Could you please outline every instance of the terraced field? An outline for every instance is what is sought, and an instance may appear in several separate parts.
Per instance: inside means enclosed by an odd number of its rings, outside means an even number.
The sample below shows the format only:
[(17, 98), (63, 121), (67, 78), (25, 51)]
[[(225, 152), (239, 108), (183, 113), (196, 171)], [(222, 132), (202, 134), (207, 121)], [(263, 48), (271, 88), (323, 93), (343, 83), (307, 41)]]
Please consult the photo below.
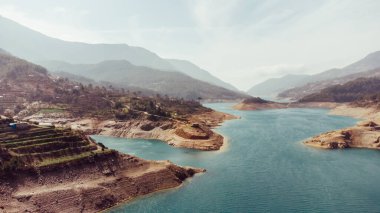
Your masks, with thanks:
[(0, 122), (0, 170), (31, 169), (29, 168), (38, 169), (44, 167), (51, 167), (60, 164), (67, 164), (90, 158), (111, 153), (114, 151), (102, 148), (85, 136), (78, 132), (74, 132), (69, 129), (62, 129), (50, 127), (43, 127), (32, 125), (26, 129), (14, 129), (9, 126), (10, 120), (2, 119)]

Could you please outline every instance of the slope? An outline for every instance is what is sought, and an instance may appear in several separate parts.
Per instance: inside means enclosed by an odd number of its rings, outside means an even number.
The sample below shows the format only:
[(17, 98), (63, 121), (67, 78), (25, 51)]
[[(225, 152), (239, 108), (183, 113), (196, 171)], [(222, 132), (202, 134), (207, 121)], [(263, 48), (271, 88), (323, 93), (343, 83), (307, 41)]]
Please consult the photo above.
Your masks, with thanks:
[(53, 71), (62, 71), (84, 76), (99, 81), (107, 81), (119, 87), (138, 87), (154, 91), (163, 95), (168, 95), (172, 97), (178, 97), (188, 99), (198, 99), (199, 97), (203, 99), (210, 99), (214, 100), (221, 99), (233, 100), (247, 97), (247, 95), (209, 84), (209, 83), (194, 79), (182, 73), (172, 71), (163, 71), (141, 66), (136, 66), (124, 60), (112, 60), (94, 64), (72, 64), (56, 61), (44, 62), (44, 66)]

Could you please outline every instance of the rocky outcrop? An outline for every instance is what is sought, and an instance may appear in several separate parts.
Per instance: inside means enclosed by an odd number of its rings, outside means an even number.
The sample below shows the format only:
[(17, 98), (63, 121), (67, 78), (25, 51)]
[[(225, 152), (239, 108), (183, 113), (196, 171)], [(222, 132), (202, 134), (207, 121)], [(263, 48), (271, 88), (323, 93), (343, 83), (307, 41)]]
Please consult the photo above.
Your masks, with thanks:
[(378, 124), (380, 119), (380, 115), (378, 110), (374, 108), (366, 108), (354, 107), (347, 105), (343, 105), (333, 109), (330, 113), (332, 114), (350, 116), (365, 119), (364, 121), (361, 121), (355, 126), (339, 130), (327, 132), (306, 140), (304, 144), (315, 147), (322, 148), (330, 149), (353, 148), (359, 148), (380, 149), (380, 127)]
[(161, 140), (173, 146), (178, 147), (188, 148), (208, 151), (220, 149), (224, 141), (224, 137), (211, 129), (215, 127), (226, 120), (235, 119), (236, 117), (231, 115), (214, 111), (191, 116), (187, 121), (183, 121), (170, 119), (164, 120), (154, 121), (146, 119), (138, 119), (123, 121), (116, 121), (112, 120), (102, 121), (91, 119), (84, 119), (71, 124), (72, 128), (107, 136), (130, 138), (153, 139)]
[(102, 161), (73, 166), (68, 168), (36, 173), (21, 173), (8, 177), (4, 177), (0, 182), (0, 208), (2, 212), (98, 212), (140, 196), (161, 190), (177, 187), (181, 185), (183, 181), (197, 173), (205, 171), (200, 169), (180, 167), (173, 164), (168, 161), (148, 161), (129, 155), (118, 155)]
[(316, 147), (329, 149), (360, 148), (380, 149), (380, 145), (379, 141), (380, 137), (380, 130), (379, 126), (372, 127), (368, 126), (356, 126), (350, 128), (328, 132), (317, 136), (305, 141), (304, 144)]

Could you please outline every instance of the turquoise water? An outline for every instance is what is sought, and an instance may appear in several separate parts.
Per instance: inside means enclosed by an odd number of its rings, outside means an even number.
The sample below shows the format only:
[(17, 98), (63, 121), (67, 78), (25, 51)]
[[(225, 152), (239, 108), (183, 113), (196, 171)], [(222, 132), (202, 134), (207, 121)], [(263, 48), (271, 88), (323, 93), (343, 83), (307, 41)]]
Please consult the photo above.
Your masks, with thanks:
[(168, 159), (178, 164), (207, 168), (207, 173), (197, 176), (186, 183), (183, 187), (142, 198), (112, 210), (112, 212), (380, 212), (380, 162), (380, 152), (372, 150), (357, 149), (343, 150), (320, 150), (304, 146), (301, 141), (306, 138), (326, 131), (353, 125), (356, 121), (350, 118), (326, 115), (327, 111), (319, 109), (288, 109), (261, 111), (237, 111), (230, 109), (230, 104), (210, 104), (209, 106), (217, 110), (241, 116), (243, 119), (228, 121), (216, 130), (229, 138), (228, 148), (224, 151), (206, 152), (175, 148), (169, 146), (162, 142), (149, 140), (135, 140), (104, 137), (94, 137), (109, 147), (127, 153), (131, 153), (144, 158), (158, 160)]

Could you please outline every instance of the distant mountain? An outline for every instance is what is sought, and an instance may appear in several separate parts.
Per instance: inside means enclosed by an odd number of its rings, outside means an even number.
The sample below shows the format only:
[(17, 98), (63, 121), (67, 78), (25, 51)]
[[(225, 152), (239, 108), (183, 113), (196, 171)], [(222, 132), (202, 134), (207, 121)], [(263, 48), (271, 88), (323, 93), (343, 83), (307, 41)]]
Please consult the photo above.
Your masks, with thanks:
[(320, 81), (309, 83), (300, 87), (292, 88), (294, 89), (287, 90), (279, 94), (280, 97), (290, 97), (295, 100), (301, 99), (302, 98), (308, 95), (319, 92), (325, 88), (336, 85), (341, 85), (354, 80), (358, 78), (363, 78), (380, 77), (380, 68), (364, 72), (357, 73), (341, 77), (335, 78), (328, 80)]
[(380, 51), (377, 51), (368, 55), (364, 58), (356, 62), (341, 69), (333, 69), (314, 75), (309, 78), (310, 80), (306, 81), (304, 85), (294, 87), (284, 91), (279, 94), (279, 97), (295, 99), (296, 100), (308, 95), (314, 93), (318, 92), (325, 88), (330, 86), (344, 83), (355, 79), (361, 77), (371, 77), (378, 74), (378, 71), (376, 71), (376, 68), (380, 68)]
[(314, 75), (313, 76), (314, 81), (318, 81), (330, 79), (345, 76), (352, 74), (358, 73), (374, 69), (380, 67), (380, 51), (379, 51), (371, 53), (364, 58), (360, 60), (341, 69), (333, 69)]
[(79, 75), (98, 81), (106, 81), (112, 83), (117, 86), (124, 87), (142, 87), (142, 88), (154, 91), (163, 95), (168, 95), (174, 97), (179, 97), (187, 99), (196, 99), (200, 97), (203, 99), (227, 99), (232, 100), (246, 98), (248, 95), (243, 94), (220, 87), (198, 80), (179, 72), (161, 71), (142, 66), (136, 66), (124, 60), (112, 60), (94, 64), (72, 64), (56, 61), (52, 61), (44, 62), (44, 66), (51, 71), (62, 71)]
[[(57, 77), (67, 79), (73, 82), (80, 83), (84, 85), (89, 85), (109, 88), (114, 86), (115, 84), (112, 83), (107, 81), (96, 81), (92, 79), (85, 77), (84, 76), (71, 73), (62, 71), (57, 71), (59, 72), (50, 72), (50, 73), (53, 77)], [(157, 95), (157, 92), (143, 88), (134, 86), (120, 85), (115, 88), (115, 89), (119, 89), (123, 88), (126, 91), (135, 92), (139, 92), (140, 94), (138, 95), (149, 96), (153, 96)]]
[(144, 66), (165, 71), (169, 71), (177, 70), (197, 79), (205, 81), (215, 85), (224, 87), (230, 89), (237, 89), (218, 79), (190, 62), (177, 60), (166, 60), (160, 57), (156, 54), (144, 48), (131, 46), (124, 44), (92, 44), (77, 42), (69, 42), (49, 37), (19, 24), (13, 21), (0, 16), (0, 47), (21, 58), (37, 63), (43, 61), (56, 60), (76, 64), (90, 64), (99, 63), (106, 60), (126, 60), (137, 66)]
[(232, 90), (238, 91), (238, 89), (230, 84), (227, 83), (210, 74), (209, 72), (188, 61), (184, 60), (172, 59), (167, 59), (167, 60), (174, 68), (175, 69), (192, 77), (199, 80), (205, 81), (212, 84), (226, 88)]
[(254, 96), (271, 97), (275, 97), (281, 92), (292, 87), (299, 86), (310, 80), (310, 76), (306, 75), (287, 75), (280, 78), (272, 78), (265, 81), (254, 86), (247, 91), (247, 93)]
[(162, 69), (173, 69), (169, 62), (165, 61), (155, 54), (143, 48), (129, 46), (125, 44), (91, 44), (76, 42), (69, 42), (49, 37), (40, 33), (23, 26), (15, 22), (0, 16), (0, 47), (19, 57), (35, 62), (43, 60), (58, 60), (67, 61), (73, 63), (97, 63), (106, 59), (126, 59), (132, 63), (138, 65), (142, 65)]
[(320, 91), (321, 92), (311, 94), (304, 97), (299, 102), (351, 102), (366, 99), (366, 97), (372, 97), (376, 95), (380, 94), (380, 78), (359, 78), (352, 81), (350, 81), (342, 85), (336, 85), (328, 87)]

